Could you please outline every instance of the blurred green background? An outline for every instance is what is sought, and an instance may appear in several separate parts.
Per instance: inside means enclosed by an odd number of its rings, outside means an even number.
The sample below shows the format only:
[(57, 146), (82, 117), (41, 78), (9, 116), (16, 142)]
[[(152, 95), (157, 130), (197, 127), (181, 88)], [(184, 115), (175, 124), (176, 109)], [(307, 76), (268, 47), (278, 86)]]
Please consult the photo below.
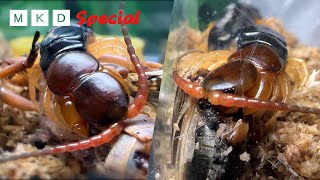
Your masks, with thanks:
[(239, 0), (185, 0), (181, 1), (177, 1), (174, 5), (180, 7), (176, 7), (175, 10), (172, 20), (173, 24), (174, 23), (172, 28), (177, 28), (175, 27), (180, 26), (179, 22), (187, 21), (189, 26), (198, 29), (198, 28), (202, 31), (206, 29), (207, 25), (212, 21), (218, 20), (219, 19), (224, 15), (226, 6), (230, 4), (231, 3), (237, 2)]
[[(70, 9), (71, 21), (78, 22), (78, 19), (75, 18), (76, 14), (82, 10), (87, 10), (87, 15), (95, 15), (99, 16), (103, 14), (109, 15), (114, 14), (118, 14), (119, 5), (121, 1), (106, 1), (101, 0), (89, 1), (82, 0), (46, 1), (23, 1), (19, 0), (9, 1), (0, 0), (0, 30), (8, 40), (16, 37), (27, 36), (33, 36), (34, 31), (39, 30), (43, 36), (52, 25), (52, 10), (66, 9)], [(130, 35), (145, 39), (145, 44), (144, 53), (148, 60), (155, 61), (159, 61), (162, 57), (165, 51), (167, 38), (171, 20), (171, 15), (173, 0), (138, 0), (136, 1), (124, 1), (124, 14), (135, 14), (137, 10), (140, 10), (139, 24), (128, 25)], [(28, 9), (28, 26), (24, 27), (9, 27), (9, 9), (16, 10)], [(49, 10), (49, 27), (31, 27), (31, 10)], [(97, 34), (114, 35), (121, 35), (120, 25), (101, 25), (97, 23), (92, 27)]]

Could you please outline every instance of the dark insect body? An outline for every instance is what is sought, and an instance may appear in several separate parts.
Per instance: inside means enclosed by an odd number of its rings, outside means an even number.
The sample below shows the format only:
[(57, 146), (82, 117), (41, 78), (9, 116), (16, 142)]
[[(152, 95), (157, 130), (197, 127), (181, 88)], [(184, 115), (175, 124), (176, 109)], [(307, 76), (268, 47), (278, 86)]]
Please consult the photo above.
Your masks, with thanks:
[(258, 10), (254, 7), (253, 6), (242, 3), (232, 3), (226, 7), (224, 16), (215, 23), (214, 27), (210, 30), (208, 40), (208, 45), (209, 50), (215, 50), (228, 48), (230, 44), (237, 36), (238, 29), (244, 27), (251, 26), (255, 24), (256, 20), (261, 18), (261, 16)]
[(189, 165), (186, 178), (191, 179), (220, 179), (225, 172), (226, 166), (229, 160), (227, 155), (223, 155), (223, 152), (226, 152), (229, 146), (227, 144), (225, 140), (216, 138), (219, 125), (221, 118), (219, 113), (215, 112), (212, 105), (207, 106), (206, 100), (199, 100), (198, 107), (200, 114), (200, 119), (198, 123), (199, 127), (197, 127), (195, 134), (195, 142), (197, 147), (194, 151), (192, 160)]
[(196, 130), (195, 135), (195, 143), (197, 144), (193, 155), (192, 160), (188, 166), (187, 179), (235, 179), (240, 178), (246, 168), (245, 163), (239, 159), (239, 156), (242, 152), (244, 148), (241, 146), (231, 147), (225, 139), (221, 138), (217, 138), (217, 136), (220, 136), (218, 130), (221, 122), (223, 124), (223, 115), (215, 110), (215, 107), (207, 101), (201, 98), (198, 103), (198, 111), (200, 115), (200, 118), (197, 124), (199, 125)]

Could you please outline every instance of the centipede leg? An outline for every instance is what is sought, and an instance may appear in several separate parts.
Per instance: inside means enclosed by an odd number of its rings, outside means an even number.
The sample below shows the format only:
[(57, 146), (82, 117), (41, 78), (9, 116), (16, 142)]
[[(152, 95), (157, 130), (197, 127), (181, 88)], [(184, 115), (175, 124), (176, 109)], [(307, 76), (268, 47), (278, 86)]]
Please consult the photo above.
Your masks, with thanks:
[(92, 147), (96, 147), (109, 142), (115, 137), (119, 135), (121, 132), (123, 128), (121, 124), (117, 123), (116, 123), (106, 130), (103, 131), (99, 134), (91, 137), (87, 139), (83, 140), (73, 143), (63, 145), (59, 145), (54, 147), (49, 147), (31, 152), (21, 153), (13, 155), (5, 156), (0, 157), (0, 163), (4, 163), (5, 162), (14, 160), (40, 156), (53, 154), (57, 154), (67, 152), (73, 152), (75, 151), (87, 149)]
[(139, 86), (140, 86), (136, 96), (133, 101), (129, 106), (128, 114), (128, 118), (132, 118), (138, 115), (140, 111), (145, 105), (147, 103), (148, 91), (148, 79), (144, 71), (144, 69), (135, 53), (135, 50), (132, 44), (131, 39), (128, 34), (128, 30), (127, 27), (122, 24), (122, 31), (124, 38), (124, 40), (127, 46), (127, 50), (129, 55), (130, 55), (130, 59), (135, 68), (136, 72), (138, 76)]
[(128, 61), (127, 57), (119, 55), (109, 54), (105, 54), (98, 58), (98, 60), (99, 62), (104, 63), (116, 64), (121, 66), (125, 68), (130, 71), (133, 71), (134, 70), (131, 64), (130, 65), (130, 61)]
[(4, 103), (9, 105), (25, 111), (32, 111), (36, 109), (32, 101), (28, 99), (24, 98), (24, 97), (19, 95), (14, 92), (2, 87), (0, 89), (0, 100)]
[(186, 93), (191, 96), (195, 98), (204, 98), (204, 91), (202, 87), (201, 86), (188, 81), (187, 81), (179, 76), (176, 70), (174, 70), (173, 73), (173, 79), (179, 88), (183, 90)]
[(292, 82), (295, 82), (295, 86), (298, 87), (304, 84), (306, 81), (308, 77), (308, 71), (305, 63), (304, 60), (295, 58), (289, 58), (288, 61), (288, 63), (285, 70), (286, 73), (289, 77)]
[[(26, 69), (32, 67), (38, 55), (37, 50), (38, 52), (38, 48), (36, 45), (37, 40), (39, 39), (40, 35), (39, 31), (36, 31), (32, 44), (32, 48), (31, 48), (30, 52), (25, 61), (18, 62), (7, 67), (1, 70), (0, 71), (0, 79), (5, 78), (18, 72), (24, 71)], [(36, 109), (33, 103), (29, 100), (9, 90), (2, 87), (0, 90), (0, 99), (5, 103), (11, 106), (18, 108), (22, 110), (31, 111)]]
[(244, 141), (247, 136), (247, 135), (249, 131), (249, 123), (247, 122), (245, 122), (241, 119), (234, 124), (234, 125), (231, 131), (225, 135), (224, 136), (231, 144), (235, 145)]
[(148, 70), (153, 71), (162, 69), (163, 67), (163, 65), (159, 63), (153, 62), (146, 62), (147, 71)]
[(14, 75), (14, 74), (25, 70), (26, 69), (25, 62), (26, 61), (22, 61), (17, 63), (16, 63), (6, 67), (1, 70), (0, 71), (0, 79), (8, 77)]
[(126, 68), (122, 66), (117, 64), (107, 63), (100, 63), (103, 68), (109, 71), (116, 71), (121, 77), (125, 79), (126, 78), (127, 78), (129, 74), (129, 70)]
[(32, 44), (32, 48), (30, 50), (29, 54), (26, 59), (25, 61), (18, 62), (7, 67), (1, 70), (0, 71), (0, 79), (8, 77), (15, 74), (16, 73), (23, 71), (28, 68), (32, 67), (38, 55), (37, 51), (38, 51), (39, 48), (36, 45), (36, 43), (40, 36), (40, 32), (38, 31), (36, 31)]

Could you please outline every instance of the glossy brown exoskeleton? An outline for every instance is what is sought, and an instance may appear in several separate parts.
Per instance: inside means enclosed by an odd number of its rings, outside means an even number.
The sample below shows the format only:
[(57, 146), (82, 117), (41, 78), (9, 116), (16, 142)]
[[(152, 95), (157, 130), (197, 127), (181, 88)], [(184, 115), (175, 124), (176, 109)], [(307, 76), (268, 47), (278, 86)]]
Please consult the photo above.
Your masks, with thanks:
[(118, 77), (107, 72), (98, 72), (100, 67), (98, 60), (93, 56), (85, 51), (86, 41), (91, 37), (87, 29), (87, 28), (81, 26), (73, 28), (72, 26), (69, 27), (57, 27), (50, 30), (40, 45), (40, 52), (41, 54), (40, 65), (47, 81), (48, 86), (53, 93), (60, 96), (68, 96), (72, 97), (76, 108), (82, 118), (91, 123), (97, 125), (105, 125), (116, 122), (127, 117), (129, 102), (129, 94), (122, 80)]

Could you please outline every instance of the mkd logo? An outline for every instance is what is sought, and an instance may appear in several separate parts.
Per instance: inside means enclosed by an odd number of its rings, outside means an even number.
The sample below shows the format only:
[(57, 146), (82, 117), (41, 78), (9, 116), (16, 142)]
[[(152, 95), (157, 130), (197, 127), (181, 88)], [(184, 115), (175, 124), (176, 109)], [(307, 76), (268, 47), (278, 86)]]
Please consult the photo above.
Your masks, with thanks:
[[(28, 10), (10, 10), (10, 26), (27, 26), (29, 25), (28, 18)], [(49, 11), (47, 10), (31, 10), (31, 26), (49, 26)], [(53, 10), (52, 13), (52, 26), (70, 26), (70, 10)]]
[[(87, 12), (85, 9), (77, 13), (76, 17), (79, 21), (78, 24), (82, 26), (85, 22), (89, 26), (90, 26), (96, 23), (103, 24), (139, 24), (139, 20), (140, 10), (136, 11), (135, 15), (131, 14), (123, 15), (123, 11), (120, 9), (118, 14), (113, 14), (109, 15), (103, 14), (101, 16), (93, 15), (88, 15), (88, 18), (86, 18)], [(28, 17), (28, 10), (10, 10), (10, 26), (29, 26)], [(31, 10), (31, 26), (49, 26), (49, 10)], [(52, 10), (52, 26), (70, 26), (70, 10)]]

